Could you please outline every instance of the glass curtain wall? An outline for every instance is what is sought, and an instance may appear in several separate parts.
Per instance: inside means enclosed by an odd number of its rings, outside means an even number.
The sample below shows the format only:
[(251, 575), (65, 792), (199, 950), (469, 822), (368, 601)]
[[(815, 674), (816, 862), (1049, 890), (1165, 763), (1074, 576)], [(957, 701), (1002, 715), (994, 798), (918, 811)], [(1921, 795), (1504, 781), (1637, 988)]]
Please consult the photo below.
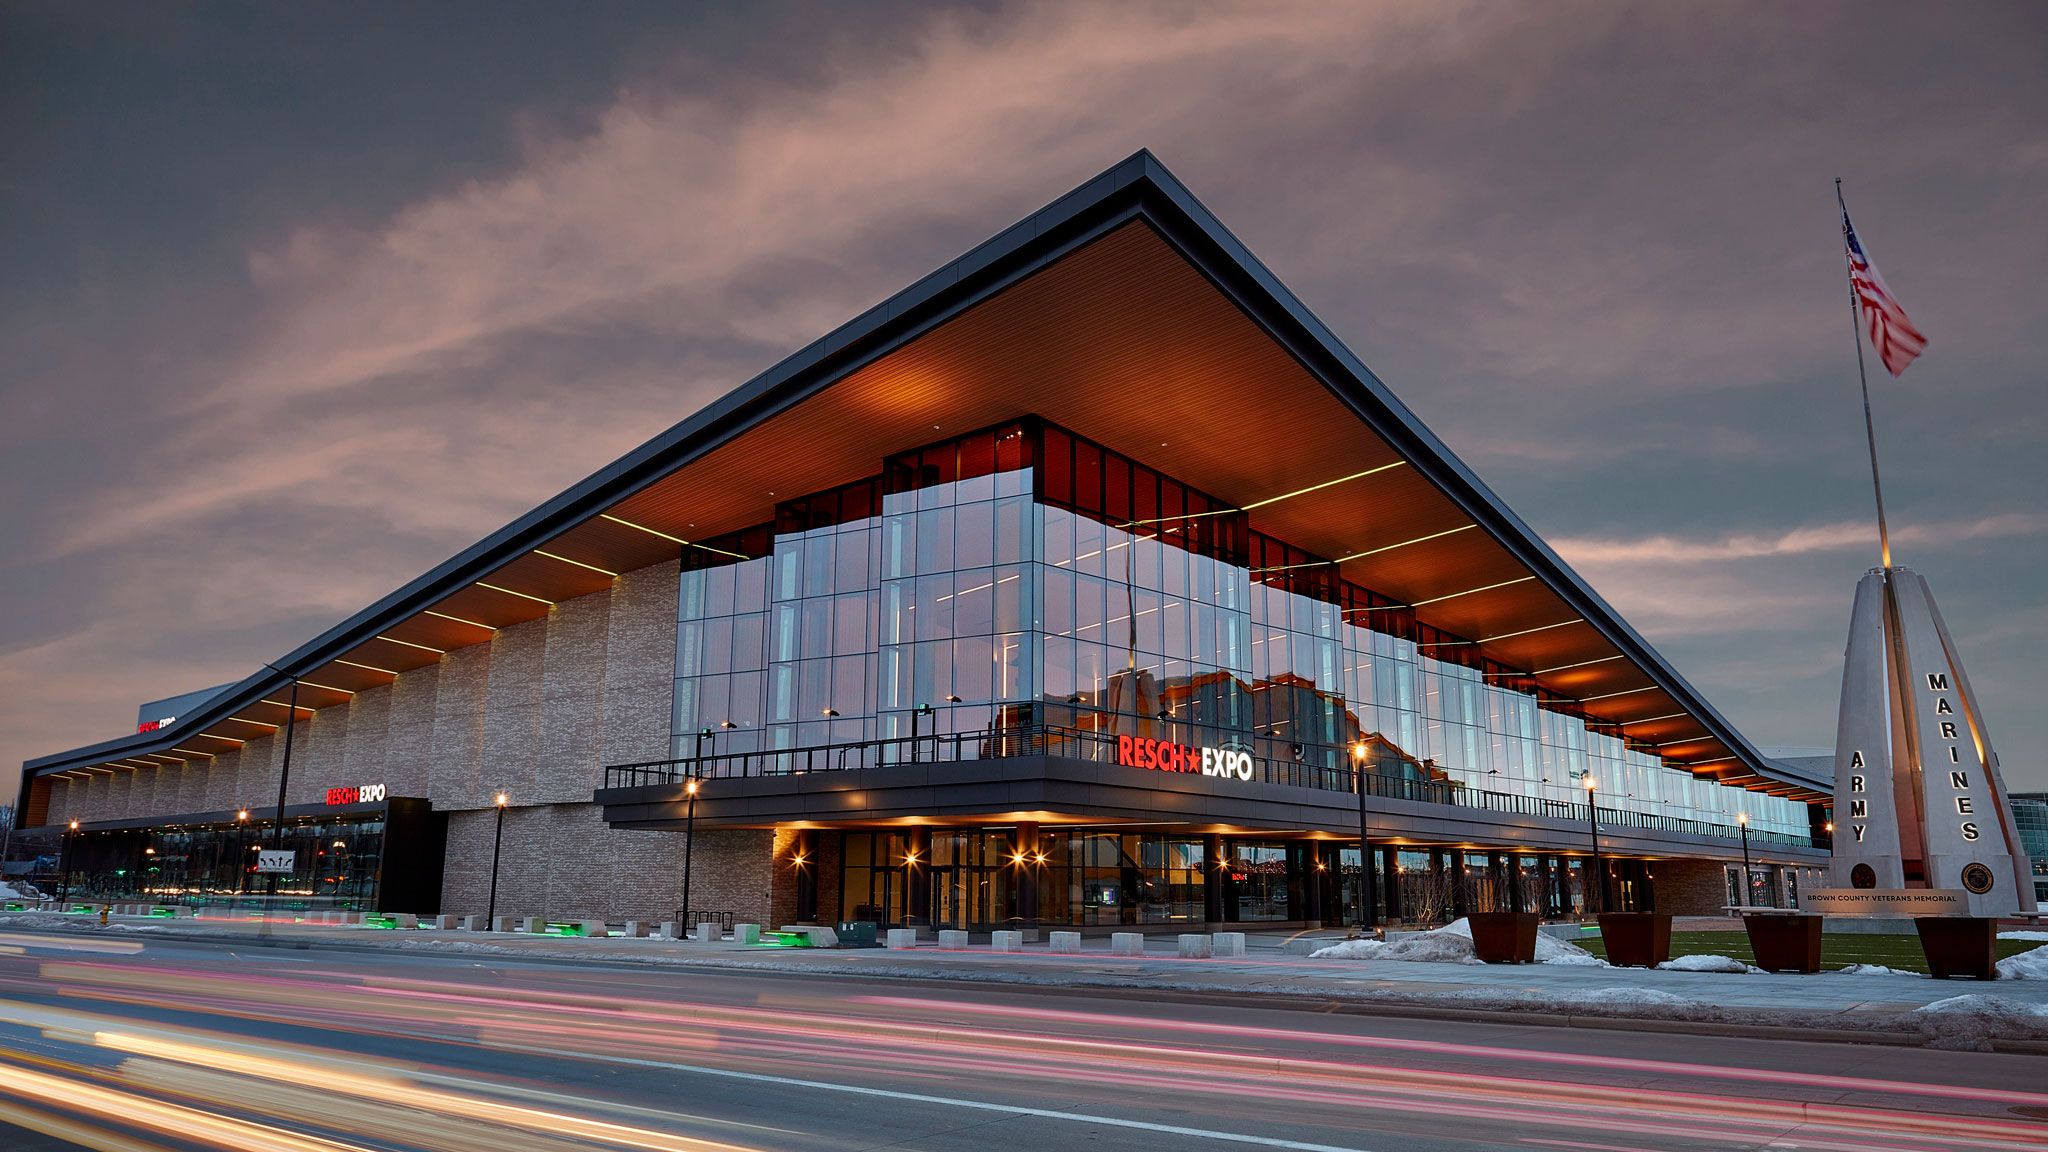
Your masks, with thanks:
[(282, 847), (295, 853), (297, 872), (274, 877), (255, 872), (257, 851), (273, 847), (273, 829), (232, 824), (82, 833), (72, 837), (68, 897), (80, 901), (130, 901), (193, 906), (266, 905), (290, 909), (375, 909), (385, 829), (383, 820), (294, 820), (286, 828)]
[(1369, 746), (1375, 771), (1580, 804), (1590, 774), (1602, 806), (1730, 825), (1744, 811), (1754, 829), (1807, 835), (1805, 805), (1696, 779), (1537, 692), (1519, 672), (1453, 658), (1472, 646), (1417, 623), (1403, 606), (1340, 579), (1331, 563), (1251, 530), (1242, 511), (1100, 446), (1040, 421), (1021, 421), (891, 457), (877, 477), (779, 505), (772, 524), (684, 550), (672, 756), (726, 753), (1047, 727), (1154, 737), (1332, 768), (1348, 768), (1353, 745)]

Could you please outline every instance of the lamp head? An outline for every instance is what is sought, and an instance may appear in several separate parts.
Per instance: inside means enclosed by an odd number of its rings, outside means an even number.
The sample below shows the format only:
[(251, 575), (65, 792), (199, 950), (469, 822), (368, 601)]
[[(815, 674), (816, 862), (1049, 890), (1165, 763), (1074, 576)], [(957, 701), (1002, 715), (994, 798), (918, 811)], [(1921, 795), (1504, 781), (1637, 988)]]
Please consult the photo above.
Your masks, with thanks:
[(74, 819), (69, 822), (69, 830), (76, 831), (79, 827), (79, 820)]
[(699, 791), (699, 781), (695, 778), (691, 778), (686, 783), (686, 793), (693, 796)]
[(1748, 817), (1747, 813), (1738, 813), (1737, 819), (1739, 825), (1745, 826), (1748, 822)]
[(497, 794), (495, 802), (498, 807), (503, 808), (508, 804), (508, 796), (504, 793)]
[(237, 817), (238, 821), (246, 821), (248, 818), (248, 813), (246, 810), (238, 811)]
[(1582, 786), (1590, 793), (1597, 789), (1597, 780), (1589, 774), (1582, 777)]

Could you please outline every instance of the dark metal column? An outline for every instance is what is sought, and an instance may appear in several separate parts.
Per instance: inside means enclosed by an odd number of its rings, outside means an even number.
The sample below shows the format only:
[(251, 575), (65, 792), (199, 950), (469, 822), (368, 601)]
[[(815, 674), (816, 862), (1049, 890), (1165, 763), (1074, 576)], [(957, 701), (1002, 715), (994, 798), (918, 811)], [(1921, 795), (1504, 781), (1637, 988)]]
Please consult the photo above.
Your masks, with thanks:
[(1204, 874), (1205, 920), (1211, 924), (1223, 923), (1224, 914), (1224, 886), (1226, 879), (1223, 863), (1224, 847), (1221, 835), (1209, 835), (1204, 838)]

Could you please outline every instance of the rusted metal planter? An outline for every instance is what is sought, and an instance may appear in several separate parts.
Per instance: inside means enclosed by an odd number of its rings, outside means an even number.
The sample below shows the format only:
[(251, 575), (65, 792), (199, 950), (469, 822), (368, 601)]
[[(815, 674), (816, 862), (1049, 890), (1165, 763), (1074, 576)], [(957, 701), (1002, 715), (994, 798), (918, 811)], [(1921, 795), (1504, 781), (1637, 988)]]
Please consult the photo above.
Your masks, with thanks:
[(1615, 966), (1654, 967), (1670, 959), (1672, 916), (1668, 914), (1637, 912), (1633, 913), (1601, 913), (1598, 918), (1608, 961)]
[(1997, 979), (1997, 919), (1985, 917), (1915, 917), (1915, 923), (1931, 975), (1936, 978), (1966, 977), (1986, 980)]
[(1792, 914), (1748, 914), (1743, 917), (1757, 967), (1773, 972), (1783, 971), (1813, 973), (1820, 971), (1823, 915), (1796, 913)]
[(1468, 919), (1476, 956), (1485, 963), (1530, 963), (1534, 961), (1537, 931), (1541, 918), (1537, 913), (1503, 912), (1470, 913)]

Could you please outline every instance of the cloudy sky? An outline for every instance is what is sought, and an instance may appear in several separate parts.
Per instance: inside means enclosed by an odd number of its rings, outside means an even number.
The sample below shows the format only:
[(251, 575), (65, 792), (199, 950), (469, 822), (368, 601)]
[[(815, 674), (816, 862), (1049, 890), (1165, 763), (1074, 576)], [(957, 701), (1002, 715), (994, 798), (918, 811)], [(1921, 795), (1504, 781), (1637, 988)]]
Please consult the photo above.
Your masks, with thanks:
[(1902, 379), (1872, 378), (1898, 562), (1927, 574), (1970, 664), (2013, 787), (2048, 788), (2048, 711), (2034, 657), (2047, 643), (2048, 329), (2038, 286), (2048, 247), (2048, 13), (2038, 5), (985, 4), (942, 11), (925, 4), (84, 5), (16, 2), (0, 8), (0, 669), (0, 763), (131, 732), (139, 702), (242, 677), (630, 448), (828, 329), (1141, 146), (1152, 149), (1484, 477), (1760, 745), (1830, 745), (1850, 593), (1877, 555), (1832, 180), (1842, 176), (1866, 246), (1933, 345)]

